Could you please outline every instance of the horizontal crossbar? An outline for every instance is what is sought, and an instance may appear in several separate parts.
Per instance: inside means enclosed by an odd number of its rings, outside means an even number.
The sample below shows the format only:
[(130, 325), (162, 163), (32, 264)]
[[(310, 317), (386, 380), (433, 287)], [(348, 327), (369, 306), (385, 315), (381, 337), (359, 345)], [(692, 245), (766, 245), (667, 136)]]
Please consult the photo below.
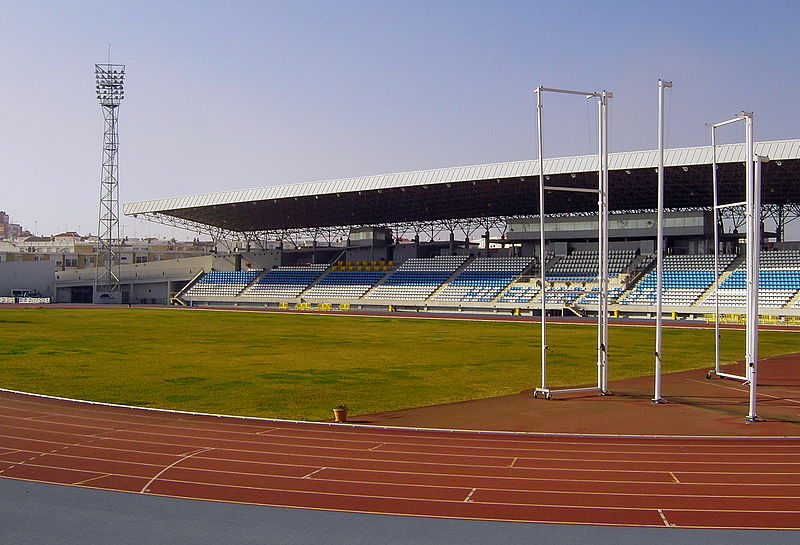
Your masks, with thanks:
[(601, 192), (597, 189), (582, 188), (570, 187), (545, 186), (544, 187), (545, 190), (556, 191), (574, 192), (593, 193), (597, 193)]

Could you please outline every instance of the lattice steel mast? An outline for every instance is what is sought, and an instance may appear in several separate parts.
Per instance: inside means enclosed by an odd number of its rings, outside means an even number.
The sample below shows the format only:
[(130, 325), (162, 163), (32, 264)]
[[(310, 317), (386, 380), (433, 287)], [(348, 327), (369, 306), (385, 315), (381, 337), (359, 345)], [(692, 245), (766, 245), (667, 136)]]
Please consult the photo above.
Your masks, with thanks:
[(103, 110), (105, 122), (98, 230), (99, 238), (95, 283), (95, 300), (103, 293), (110, 294), (110, 298), (121, 302), (119, 271), (120, 262), (118, 248), (120, 242), (119, 227), (118, 155), (118, 108), (124, 96), (123, 86), (124, 82), (125, 66), (112, 64), (96, 64), (95, 69), (97, 97)]

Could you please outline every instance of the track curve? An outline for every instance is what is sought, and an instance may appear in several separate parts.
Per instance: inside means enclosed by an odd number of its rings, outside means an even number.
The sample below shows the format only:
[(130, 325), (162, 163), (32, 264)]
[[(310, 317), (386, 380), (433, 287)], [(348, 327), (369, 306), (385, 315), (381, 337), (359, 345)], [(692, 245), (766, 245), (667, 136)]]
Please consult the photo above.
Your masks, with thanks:
[(102, 405), (3, 391), (0, 396), (0, 477), (155, 495), (276, 506), (386, 514), (548, 523), (701, 528), (800, 529), (800, 438), (763, 437), (729, 438), (590, 436), (400, 429), (209, 416)]

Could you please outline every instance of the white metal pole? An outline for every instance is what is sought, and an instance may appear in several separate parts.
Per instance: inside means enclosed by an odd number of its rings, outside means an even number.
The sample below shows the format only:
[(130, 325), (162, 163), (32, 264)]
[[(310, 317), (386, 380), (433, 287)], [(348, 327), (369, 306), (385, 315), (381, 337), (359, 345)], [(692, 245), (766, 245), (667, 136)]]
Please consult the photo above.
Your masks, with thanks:
[(603, 255), (605, 250), (604, 241), (602, 233), (603, 225), (602, 221), (603, 213), (603, 184), (604, 180), (603, 163), (603, 113), (602, 96), (597, 98), (598, 126), (597, 128), (598, 132), (598, 269), (597, 273), (598, 287), (597, 343), (597, 386), (602, 392), (603, 378), (603, 332), (602, 328), (604, 309), (604, 301), (602, 285), (603, 273)]
[(656, 290), (656, 336), (655, 359), (655, 378), (653, 403), (663, 403), (664, 401), (661, 395), (662, 369), (663, 293), (664, 247), (664, 90), (668, 87), (672, 87), (672, 83), (663, 81), (659, 79), (658, 84), (658, 169), (657, 224), (657, 241)]
[(758, 270), (754, 268), (755, 260), (754, 256), (757, 256), (757, 242), (755, 238), (754, 167), (754, 157), (752, 115), (742, 112), (745, 123), (745, 139), (746, 201), (746, 208), (745, 212), (746, 222), (746, 294), (747, 298), (746, 311), (746, 370), (745, 375), (749, 381), (753, 360), (753, 333), (757, 327), (758, 317), (758, 308), (753, 308), (754, 296), (758, 296), (753, 287), (757, 285), (757, 278)]
[(752, 351), (751, 361), (748, 366), (750, 383), (749, 400), (748, 422), (760, 421), (757, 413), (758, 359), (758, 324), (759, 278), (761, 235), (761, 185), (762, 163), (768, 161), (767, 157), (754, 156), (754, 182), (753, 193), (754, 237), (757, 243), (757, 247), (754, 253), (754, 267), (756, 272), (753, 279), (752, 304), (756, 311), (755, 321), (754, 319), (751, 345)]
[(713, 205), (714, 245), (715, 289), (715, 362), (714, 373), (720, 373), (720, 327), (719, 322), (720, 318), (719, 307), (719, 289), (720, 285), (719, 280), (720, 273), (719, 268), (719, 249), (720, 243), (719, 239), (718, 204), (718, 175), (717, 154), (715, 134), (716, 127), (711, 125), (712, 165)]
[[(757, 256), (756, 247), (757, 243), (755, 234), (756, 230), (754, 184), (754, 158), (752, 117), (744, 114), (746, 132), (745, 136), (746, 142), (745, 148), (746, 164), (746, 252), (747, 256), (746, 279), (747, 308), (746, 325), (746, 371), (745, 375), (750, 383), (751, 398), (753, 390), (752, 371), (755, 360), (754, 345), (758, 342), (753, 339), (757, 335), (758, 309), (753, 304), (757, 299), (757, 289), (758, 271), (755, 267)], [(747, 420), (750, 421), (757, 419), (752, 404), (749, 408)]]
[(602, 152), (602, 187), (600, 192), (602, 205), (601, 224), (600, 232), (603, 242), (601, 286), (600, 286), (602, 305), (601, 313), (602, 317), (602, 382), (600, 386), (602, 395), (608, 393), (608, 278), (609, 230), (608, 226), (609, 218), (608, 200), (609, 188), (609, 168), (608, 150), (609, 146), (608, 117), (608, 100), (611, 94), (603, 91), (601, 96)]
[(538, 87), (535, 91), (537, 99), (537, 135), (539, 170), (539, 214), (540, 254), (541, 310), (541, 387), (544, 391), (547, 387), (547, 347), (546, 324), (546, 305), (547, 293), (545, 279), (545, 239), (544, 216), (544, 170), (542, 124), (542, 87)]

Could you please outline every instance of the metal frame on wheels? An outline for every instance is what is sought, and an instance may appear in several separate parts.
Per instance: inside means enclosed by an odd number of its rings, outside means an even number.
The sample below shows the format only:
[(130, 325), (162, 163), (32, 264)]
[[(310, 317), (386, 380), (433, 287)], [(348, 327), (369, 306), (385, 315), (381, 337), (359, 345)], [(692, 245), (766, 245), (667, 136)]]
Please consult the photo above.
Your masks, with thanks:
[[(746, 420), (750, 422), (760, 421), (756, 411), (758, 354), (759, 276), (761, 239), (761, 164), (770, 160), (766, 157), (756, 156), (754, 152), (753, 125), (753, 113), (743, 112), (734, 118), (721, 122), (706, 125), (711, 129), (713, 201), (715, 233), (715, 368), (707, 372), (707, 378), (714, 376), (739, 380), (749, 385), (749, 408)], [(745, 377), (723, 372), (720, 366), (719, 288), (719, 235), (718, 214), (721, 209), (745, 205), (746, 229), (746, 320)], [(746, 193), (744, 202), (718, 204), (716, 141), (715, 132), (716, 128), (739, 121), (745, 122), (745, 177)]]
[[(539, 86), (534, 91), (537, 98), (537, 136), (539, 167), (539, 210), (541, 305), (541, 387), (534, 389), (534, 397), (541, 395), (550, 400), (554, 394), (590, 391), (598, 391), (603, 395), (608, 394), (608, 211), (608, 100), (614, 96), (608, 91), (596, 92), (589, 92), (548, 88)], [(547, 293), (545, 269), (545, 203), (544, 194), (545, 190), (590, 193), (598, 194), (598, 278), (599, 284), (597, 364), (597, 387), (591, 387), (553, 390), (547, 386)], [(582, 96), (597, 99), (598, 109), (598, 189), (571, 187), (545, 186), (542, 126), (542, 96), (543, 92), (548, 92)]]

